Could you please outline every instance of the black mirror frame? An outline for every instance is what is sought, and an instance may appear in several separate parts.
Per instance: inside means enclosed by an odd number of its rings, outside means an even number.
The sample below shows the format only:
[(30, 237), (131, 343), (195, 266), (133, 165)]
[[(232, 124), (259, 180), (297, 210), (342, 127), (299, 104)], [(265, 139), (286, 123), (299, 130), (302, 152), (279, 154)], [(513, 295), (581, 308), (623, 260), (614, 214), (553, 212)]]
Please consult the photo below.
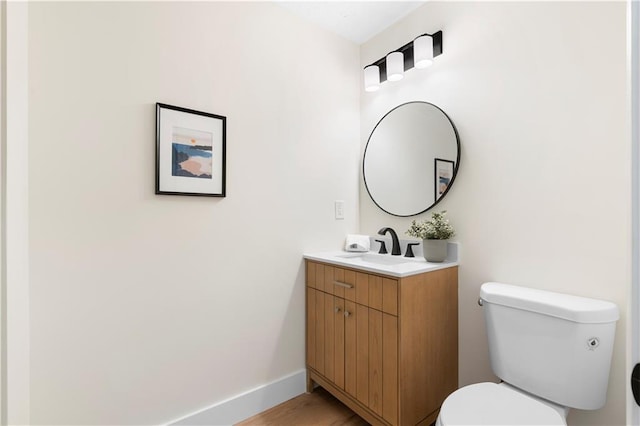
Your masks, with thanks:
[[(365, 187), (370, 198), (376, 206), (386, 213), (393, 216), (400, 217), (412, 217), (424, 213), (433, 208), (448, 194), (454, 183), (459, 170), (461, 154), (461, 147), (459, 134), (456, 127), (450, 117), (439, 107), (432, 103), (424, 101), (409, 101), (393, 108), (384, 115), (373, 128), (370, 134), (363, 154), (362, 165), (362, 174)], [(376, 129), (387, 116), (397, 109), (404, 106), (415, 103), (426, 104), (433, 106), (443, 114), (452, 126), (455, 135), (457, 147), (457, 153), (456, 162), (451, 180), (444, 193), (435, 201), (425, 209), (416, 213), (405, 215), (393, 213), (385, 209), (378, 204), (372, 195), (367, 184), (365, 173), (365, 160), (370, 141)]]

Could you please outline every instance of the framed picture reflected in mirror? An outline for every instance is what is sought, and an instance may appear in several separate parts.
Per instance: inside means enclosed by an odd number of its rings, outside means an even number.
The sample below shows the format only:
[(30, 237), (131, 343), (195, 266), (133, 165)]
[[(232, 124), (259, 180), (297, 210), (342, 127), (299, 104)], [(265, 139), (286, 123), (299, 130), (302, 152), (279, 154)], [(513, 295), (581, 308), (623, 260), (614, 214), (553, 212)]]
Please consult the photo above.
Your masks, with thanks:
[(435, 162), (434, 166), (435, 174), (434, 178), (435, 186), (435, 200), (433, 201), (438, 201), (440, 197), (444, 195), (449, 188), (453, 176), (454, 170), (454, 161), (438, 158), (435, 158), (434, 161)]

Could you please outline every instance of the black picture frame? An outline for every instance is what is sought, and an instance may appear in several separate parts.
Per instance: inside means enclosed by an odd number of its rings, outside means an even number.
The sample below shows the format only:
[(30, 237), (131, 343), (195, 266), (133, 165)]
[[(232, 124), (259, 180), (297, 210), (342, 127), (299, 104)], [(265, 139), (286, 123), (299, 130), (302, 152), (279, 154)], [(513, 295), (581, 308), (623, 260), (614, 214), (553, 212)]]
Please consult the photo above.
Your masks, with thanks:
[(176, 195), (218, 197), (226, 197), (226, 117), (219, 115), (156, 102), (156, 178), (155, 193), (159, 195)]
[(449, 189), (454, 176), (455, 166), (455, 161), (438, 158), (434, 158), (434, 201), (438, 201), (443, 196), (444, 196)]

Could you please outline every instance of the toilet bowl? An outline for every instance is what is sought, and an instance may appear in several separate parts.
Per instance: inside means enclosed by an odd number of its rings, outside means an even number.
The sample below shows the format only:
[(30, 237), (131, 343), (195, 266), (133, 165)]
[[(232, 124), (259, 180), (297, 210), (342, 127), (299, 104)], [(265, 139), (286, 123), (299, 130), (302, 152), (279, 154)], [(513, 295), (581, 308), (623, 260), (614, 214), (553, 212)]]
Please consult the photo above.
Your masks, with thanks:
[(450, 394), (442, 404), (436, 426), (470, 425), (566, 425), (566, 418), (570, 408), (593, 410), (601, 408), (605, 403), (616, 323), (619, 318), (618, 307), (611, 302), (499, 283), (486, 283), (481, 286), (479, 305), (483, 306), (492, 371), (504, 382), (499, 384), (486, 382), (466, 386)]
[(455, 392), (446, 399), (441, 408), (439, 416), (435, 426), (474, 425), (478, 426), (491, 425), (566, 425), (566, 419), (569, 409), (527, 394), (505, 383), (498, 384), (489, 382), (466, 386)]

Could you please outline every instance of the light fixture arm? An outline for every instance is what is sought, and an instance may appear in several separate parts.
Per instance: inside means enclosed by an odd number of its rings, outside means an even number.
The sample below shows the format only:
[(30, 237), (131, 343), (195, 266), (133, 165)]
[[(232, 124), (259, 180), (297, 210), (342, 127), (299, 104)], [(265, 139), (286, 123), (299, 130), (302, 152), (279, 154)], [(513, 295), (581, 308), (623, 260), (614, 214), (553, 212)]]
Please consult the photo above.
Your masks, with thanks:
[[(412, 41), (395, 50), (395, 51), (403, 53), (404, 57), (404, 70), (406, 71), (414, 67), (414, 52), (413, 41)], [(439, 56), (443, 52), (442, 31), (439, 31), (433, 34), (422, 34), (419, 36), (431, 36), (433, 43), (433, 57)], [(373, 65), (379, 67), (380, 77), (380, 82), (387, 81), (386, 56), (385, 56), (366, 66), (368, 67)]]

